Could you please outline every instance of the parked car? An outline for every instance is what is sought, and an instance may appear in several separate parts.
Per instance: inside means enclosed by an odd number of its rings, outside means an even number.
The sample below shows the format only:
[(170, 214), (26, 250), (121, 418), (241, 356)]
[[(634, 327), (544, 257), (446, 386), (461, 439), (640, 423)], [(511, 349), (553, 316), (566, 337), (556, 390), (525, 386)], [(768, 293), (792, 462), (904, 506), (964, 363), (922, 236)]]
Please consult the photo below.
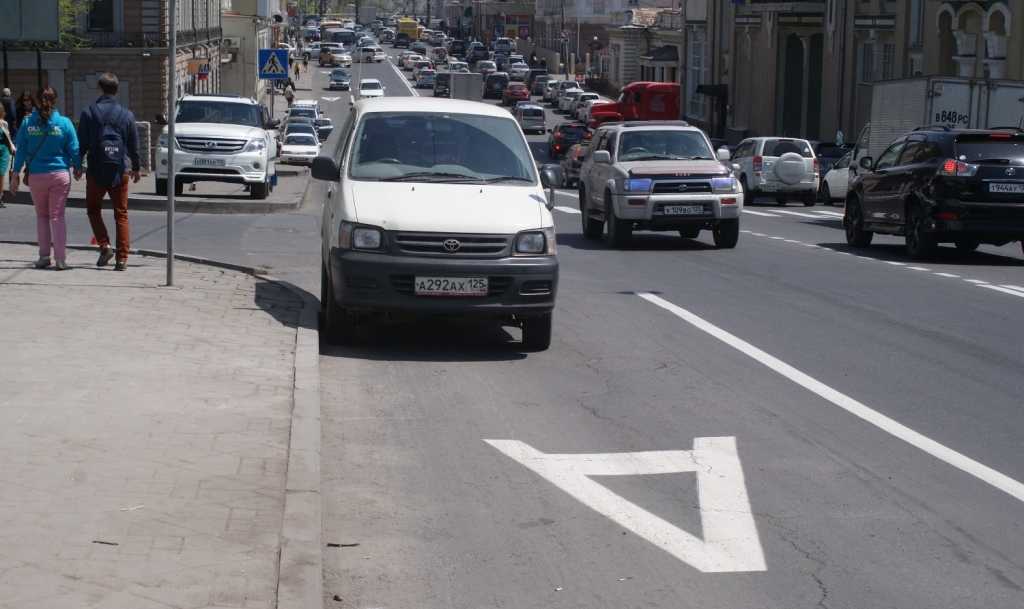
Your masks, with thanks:
[(378, 79), (360, 79), (358, 94), (360, 99), (368, 98), (385, 97), (385, 88)]
[(329, 89), (332, 90), (338, 89), (343, 90), (350, 90), (350, 83), (351, 77), (348, 68), (334, 68), (332, 71), (330, 76)]
[(841, 145), (829, 142), (818, 142), (812, 141), (811, 144), (815, 154), (819, 162), (819, 170), (823, 174), (834, 167), (844, 155), (853, 150), (854, 146), (852, 143), (845, 143)]
[(848, 243), (857, 247), (868, 247), (875, 233), (904, 236), (907, 254), (916, 260), (934, 257), (940, 243), (953, 243), (958, 249), (973, 250), (983, 243), (999, 246), (1024, 240), (1024, 132), (1015, 127), (986, 130), (955, 130), (941, 126), (921, 128), (898, 138), (875, 159), (869, 156), (861, 158), (857, 174), (848, 187), (843, 222)]
[[(338, 147), (335, 156), (322, 155), (313, 161), (311, 177), (328, 182), (322, 224), (321, 301), (324, 309), (322, 331), (328, 343), (351, 344), (356, 340), (358, 325), (386, 320), (395, 313), (403, 319), (449, 319), (522, 328), (522, 348), (541, 351), (550, 347), (552, 318), (559, 276), (551, 202), (543, 188), (556, 180), (555, 170), (537, 170), (525, 138), (507, 112), (485, 104), (459, 100), (403, 97), (355, 103), (350, 146)], [(480, 188), (487, 188), (487, 205), (480, 205)]]
[(589, 145), (590, 141), (586, 140), (573, 145), (567, 150), (560, 163), (563, 179), (562, 186), (565, 188), (572, 188), (578, 183), (581, 167)]
[(504, 106), (512, 105), (520, 101), (529, 101), (530, 98), (529, 91), (523, 83), (519, 82), (510, 82), (502, 94), (502, 102)]
[(542, 134), (545, 132), (546, 119), (544, 110), (540, 105), (535, 102), (525, 101), (518, 102), (513, 111), (513, 115), (516, 119), (522, 131), (535, 131)]
[(609, 244), (617, 249), (628, 246), (635, 230), (678, 230), (680, 236), (689, 239), (697, 238), (702, 230), (711, 230), (717, 248), (733, 248), (737, 245), (744, 197), (738, 181), (716, 157), (705, 133), (681, 121), (607, 123), (596, 130), (579, 173), (579, 198), (584, 238), (599, 240), (607, 223)]
[(831, 206), (835, 200), (845, 201), (851, 176), (850, 171), (850, 166), (852, 151), (845, 155), (829, 170), (821, 177), (820, 194), (824, 205)]
[(311, 164), (314, 158), (319, 155), (321, 147), (319, 142), (319, 138), (308, 134), (296, 133), (286, 135), (283, 142), (281, 157), (281, 162), (294, 163)]
[(760, 194), (774, 195), (778, 205), (785, 205), (791, 196), (799, 197), (805, 206), (815, 206), (819, 182), (818, 161), (809, 142), (801, 139), (769, 137), (757, 137), (744, 140), (738, 145), (732, 157), (732, 165), (744, 191), (746, 201), (750, 202)]
[(353, 62), (352, 57), (344, 48), (331, 48), (329, 49), (321, 49), (320, 57), (321, 65), (327, 65), (345, 67), (351, 67)]
[(483, 98), (493, 97), (502, 98), (504, 90), (508, 85), (510, 80), (506, 72), (498, 72), (487, 75), (484, 81), (484, 85)]
[(585, 124), (577, 122), (563, 122), (558, 124), (552, 129), (547, 129), (549, 134), (547, 149), (548, 156), (556, 160), (562, 157), (571, 146), (584, 140), (588, 140), (593, 136)]
[(431, 68), (427, 69), (421, 70), (417, 76), (415, 82), (415, 87), (420, 88), (435, 87), (437, 71)]

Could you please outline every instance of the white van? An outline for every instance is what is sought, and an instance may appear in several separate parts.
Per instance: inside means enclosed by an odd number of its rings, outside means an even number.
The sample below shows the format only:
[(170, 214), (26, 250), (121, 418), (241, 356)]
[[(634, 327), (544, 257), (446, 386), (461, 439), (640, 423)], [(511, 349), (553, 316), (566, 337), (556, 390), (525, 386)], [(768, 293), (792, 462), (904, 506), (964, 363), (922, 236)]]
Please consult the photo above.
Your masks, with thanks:
[(311, 177), (329, 182), (323, 213), (321, 301), (324, 309), (323, 333), (330, 343), (345, 344), (354, 342), (359, 324), (406, 322), (411, 320), (464, 321), (522, 328), (523, 350), (548, 349), (559, 274), (552, 214), (558, 171), (551, 168), (538, 171), (525, 138), (509, 113), (491, 105), (441, 98), (394, 97), (355, 103), (343, 129), (335, 156), (318, 156), (312, 163)]

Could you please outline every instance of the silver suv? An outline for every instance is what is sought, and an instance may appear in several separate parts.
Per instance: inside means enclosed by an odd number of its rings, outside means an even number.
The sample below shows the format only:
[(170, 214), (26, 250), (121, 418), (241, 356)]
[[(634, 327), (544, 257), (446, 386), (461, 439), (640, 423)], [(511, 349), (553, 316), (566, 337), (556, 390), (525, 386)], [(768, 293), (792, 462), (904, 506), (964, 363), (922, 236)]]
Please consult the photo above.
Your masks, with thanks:
[(775, 196), (778, 205), (785, 205), (791, 196), (799, 197), (805, 206), (815, 206), (819, 182), (819, 172), (818, 161), (811, 145), (807, 140), (771, 137), (760, 137), (743, 140), (737, 147), (731, 161), (735, 176), (739, 179), (748, 202), (753, 202), (754, 197), (762, 194)]
[[(254, 100), (228, 95), (191, 95), (180, 99), (176, 105), (175, 160), (176, 166), (175, 193), (182, 194), (184, 184), (207, 181), (248, 185), (252, 199), (266, 199), (269, 195), (274, 166), (270, 159), (276, 155), (276, 135), (273, 131), (279, 124), (278, 119), (269, 117)], [(168, 136), (166, 126), (156, 142), (156, 195), (166, 195), (168, 187)], [(167, 125), (166, 115), (160, 114), (155, 118), (158, 124)]]
[(584, 236), (589, 239), (600, 239), (607, 221), (609, 243), (616, 248), (628, 246), (634, 230), (677, 231), (682, 238), (697, 238), (701, 230), (711, 230), (717, 247), (735, 248), (739, 234), (739, 222), (744, 200), (738, 181), (716, 156), (706, 133), (681, 121), (645, 121), (603, 125), (595, 132), (580, 170), (579, 183), (579, 200)]

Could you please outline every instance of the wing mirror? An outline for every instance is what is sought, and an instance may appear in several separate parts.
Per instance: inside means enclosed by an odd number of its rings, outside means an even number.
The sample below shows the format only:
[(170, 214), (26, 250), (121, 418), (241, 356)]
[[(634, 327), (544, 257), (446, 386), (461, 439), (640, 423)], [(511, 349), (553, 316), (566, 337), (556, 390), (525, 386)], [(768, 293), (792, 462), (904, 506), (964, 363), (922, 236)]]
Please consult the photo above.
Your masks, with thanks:
[(314, 179), (335, 182), (340, 181), (340, 168), (333, 156), (319, 155), (313, 159), (311, 167), (311, 175)]
[(270, 129), (277, 128), (280, 124), (280, 120), (276, 118), (272, 118), (267, 121), (265, 129)]
[(873, 163), (873, 158), (869, 156), (864, 156), (859, 161), (859, 166), (863, 168), (868, 170), (872, 169)]
[(731, 156), (730, 152), (727, 148), (723, 147), (717, 150), (717, 156), (718, 160), (724, 162), (729, 161)]
[(593, 162), (601, 164), (610, 164), (611, 162), (610, 153), (606, 150), (596, 150), (593, 155)]
[(155, 122), (160, 125), (167, 125), (168, 123), (166, 115), (162, 113), (158, 113), (155, 118)]
[(553, 209), (555, 204), (555, 187), (562, 183), (562, 168), (558, 165), (545, 165), (540, 172), (541, 183), (548, 189), (548, 194), (546, 207), (549, 211)]

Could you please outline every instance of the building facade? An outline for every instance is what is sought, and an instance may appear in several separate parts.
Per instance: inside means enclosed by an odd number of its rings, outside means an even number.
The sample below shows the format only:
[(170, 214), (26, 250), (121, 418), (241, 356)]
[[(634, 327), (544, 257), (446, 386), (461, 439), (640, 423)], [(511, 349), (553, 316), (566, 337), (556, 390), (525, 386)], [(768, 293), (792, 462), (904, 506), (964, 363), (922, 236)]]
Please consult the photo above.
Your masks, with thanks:
[(680, 9), (680, 0), (536, 0), (537, 17), (535, 21), (534, 41), (540, 46), (561, 54), (565, 58), (575, 54), (581, 64), (586, 53), (591, 52), (591, 44), (595, 38), (600, 45), (595, 48), (606, 48), (610, 42), (608, 26), (621, 25), (615, 21), (615, 15), (636, 9), (644, 10), (659, 9)]
[(286, 9), (283, 0), (223, 0), (223, 9), (221, 15), (224, 43), (221, 67), (222, 92), (261, 100), (269, 93), (270, 81), (259, 79), (258, 49), (275, 49), (280, 42), (284, 42), (283, 32), (287, 26)]

